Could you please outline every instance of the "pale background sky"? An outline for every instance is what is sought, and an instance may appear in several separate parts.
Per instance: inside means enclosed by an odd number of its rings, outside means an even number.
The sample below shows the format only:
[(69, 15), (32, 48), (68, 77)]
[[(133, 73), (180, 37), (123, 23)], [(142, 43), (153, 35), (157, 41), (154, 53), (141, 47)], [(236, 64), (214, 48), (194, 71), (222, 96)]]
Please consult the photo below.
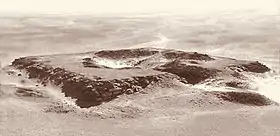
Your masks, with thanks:
[(274, 13), (279, 12), (279, 0), (0, 0), (0, 13), (14, 12), (27, 13), (132, 13), (155, 12), (195, 13), (203, 13), (215, 11), (231, 10), (250, 9), (254, 9), (262, 11)]

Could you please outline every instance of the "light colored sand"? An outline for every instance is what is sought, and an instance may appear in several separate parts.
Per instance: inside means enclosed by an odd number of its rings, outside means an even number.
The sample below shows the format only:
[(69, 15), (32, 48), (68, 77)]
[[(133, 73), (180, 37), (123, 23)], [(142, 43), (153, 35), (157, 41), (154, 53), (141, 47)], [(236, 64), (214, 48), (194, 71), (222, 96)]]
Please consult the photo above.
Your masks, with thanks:
[[(276, 106), (260, 107), (257, 108), (224, 102), (221, 104), (219, 100), (213, 97), (207, 96), (202, 96), (197, 93), (204, 90), (190, 89), (190, 86), (182, 86), (180, 83), (174, 82), (172, 88), (166, 89), (159, 87), (155, 89), (146, 89), (141, 93), (127, 96), (123, 96), (113, 101), (91, 109), (86, 110), (76, 109), (76, 112), (71, 112), (66, 114), (50, 113), (43, 112), (43, 109), (52, 104), (51, 102), (60, 99), (55, 97), (45, 98), (21, 98), (11, 95), (3, 95), (0, 98), (0, 136), (7, 136), (76, 136), (156, 136), (160, 135), (165, 136), (234, 136), (278, 136), (280, 132), (280, 108)], [(45, 90), (49, 92), (54, 90)], [(14, 88), (10, 87), (11, 91)]]

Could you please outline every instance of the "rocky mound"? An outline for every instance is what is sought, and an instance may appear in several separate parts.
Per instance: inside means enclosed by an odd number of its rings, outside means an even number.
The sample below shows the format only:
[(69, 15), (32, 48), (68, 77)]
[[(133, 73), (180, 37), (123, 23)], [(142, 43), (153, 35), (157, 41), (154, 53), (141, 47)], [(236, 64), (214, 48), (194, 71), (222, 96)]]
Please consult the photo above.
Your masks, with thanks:
[(215, 60), (215, 59), (206, 54), (200, 54), (196, 52), (188, 52), (178, 51), (171, 50), (167, 51), (163, 51), (162, 53), (165, 58), (169, 59), (173, 59), (178, 60), (178, 59), (182, 60), (180, 59), (185, 60), (201, 60), (208, 61)]
[[(85, 108), (98, 105), (104, 102), (110, 101), (123, 94), (131, 94), (139, 91), (154, 83), (163, 82), (167, 79), (174, 79), (174, 80), (189, 84), (197, 84), (205, 81), (209, 79), (218, 79), (228, 83), (242, 80), (243, 72), (250, 72), (261, 73), (269, 71), (269, 68), (259, 62), (241, 61), (228, 58), (220, 58), (194, 52), (185, 52), (173, 50), (154, 49), (144, 48), (138, 49), (112, 50), (76, 54), (57, 55), (30, 57), (25, 57), (14, 60), (12, 66), (27, 73), (29, 77), (36, 79), (43, 84), (51, 83), (62, 88), (63, 93), (68, 97), (75, 98), (78, 106)], [(238, 87), (238, 84), (225, 84), (232, 87)]]
[(171, 62), (170, 62), (155, 68), (155, 70), (157, 70), (174, 74), (179, 76), (187, 80), (188, 83), (192, 84), (196, 84), (200, 82), (210, 78), (216, 75), (217, 72), (219, 72), (219, 70), (210, 68), (205, 68), (195, 65), (188, 65), (183, 63), (179, 63), (181, 62), (176, 60)]
[(236, 69), (240, 72), (243, 71), (250, 72), (259, 73), (263, 73), (269, 71), (270, 69), (266, 66), (257, 61), (256, 62), (252, 62), (244, 64), (236, 65), (231, 65), (228, 67), (232, 69)]
[(84, 75), (66, 70), (67, 69), (57, 67), (55, 68), (38, 61), (38, 60), (26, 58), (21, 58), (14, 61), (13, 65), (17, 66), (18, 69), (24, 69), (28, 74), (29, 78), (33, 78), (37, 79), (42, 83), (46, 85), (49, 82), (53, 83), (53, 84), (62, 88), (62, 90), (66, 97), (70, 97), (76, 99), (77, 99), (76, 104), (83, 108), (87, 108), (93, 106), (99, 105), (103, 102), (109, 101), (115, 98), (119, 95), (124, 94), (131, 94), (138, 91), (143, 88), (147, 87), (149, 84), (157, 82), (166, 78), (174, 78), (180, 80), (180, 78), (172, 75), (166, 75), (163, 73), (155, 75), (138, 76), (134, 76), (129, 78), (118, 79), (108, 80), (102, 80), (101, 81), (102, 77), (88, 77)]
[(148, 56), (151, 56), (157, 53), (159, 53), (159, 51), (158, 50), (154, 50), (145, 48), (141, 48), (139, 49), (131, 49), (115, 50), (109, 50), (96, 52), (95, 55), (99, 57), (113, 59), (121, 59), (132, 58), (136, 58)]
[(220, 92), (214, 91), (212, 92), (204, 92), (204, 94), (212, 94), (219, 98), (220, 99), (224, 101), (235, 103), (247, 105), (254, 106), (265, 106), (275, 104), (277, 103), (273, 101), (263, 95), (257, 93), (249, 92)]

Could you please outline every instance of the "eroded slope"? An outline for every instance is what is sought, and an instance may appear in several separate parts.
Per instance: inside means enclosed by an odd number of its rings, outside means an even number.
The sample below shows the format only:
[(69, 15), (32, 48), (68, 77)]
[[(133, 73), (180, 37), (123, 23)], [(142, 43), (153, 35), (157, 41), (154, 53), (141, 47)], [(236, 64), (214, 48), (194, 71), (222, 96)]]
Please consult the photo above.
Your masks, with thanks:
[(99, 105), (104, 102), (110, 101), (123, 94), (131, 94), (139, 91), (150, 85), (151, 86), (155, 83), (164, 82), (171, 79), (180, 82), (193, 85), (211, 80), (213, 83), (217, 82), (221, 85), (238, 88), (245, 87), (247, 81), (244, 72), (263, 73), (271, 70), (264, 65), (258, 62), (239, 60), (229, 58), (215, 57), (195, 52), (187, 52), (171, 50), (143, 48), (137, 49), (109, 50), (102, 51), (73, 54), (41, 56), (25, 57), (17, 59), (11, 65), (18, 69), (23, 70), (27, 73), (29, 78), (35, 78), (43, 84), (51, 83), (62, 88), (63, 93), (68, 97), (76, 99), (76, 104), (83, 108)]

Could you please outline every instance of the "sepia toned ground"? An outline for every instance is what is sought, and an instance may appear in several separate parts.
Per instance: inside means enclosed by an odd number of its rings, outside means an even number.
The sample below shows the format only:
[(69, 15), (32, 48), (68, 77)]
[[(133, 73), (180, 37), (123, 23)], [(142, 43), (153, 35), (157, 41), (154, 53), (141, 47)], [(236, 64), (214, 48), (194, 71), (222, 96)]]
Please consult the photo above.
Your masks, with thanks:
[[(141, 136), (170, 135), (178, 136), (182, 135), (195, 136), (278, 136), (280, 132), (280, 109), (278, 105), (280, 101), (279, 85), (279, 66), (278, 59), (279, 37), (280, 33), (278, 23), (279, 17), (275, 15), (263, 15), (250, 13), (240, 15), (230, 14), (213, 16), (209, 18), (201, 16), (172, 16), (118, 17), (66, 16), (58, 16), (0, 17), (0, 58), (2, 68), (0, 74), (0, 136), (47, 136), (52, 135), (57, 136), (61, 135), (66, 136), (116, 136), (137, 135)], [(165, 71), (171, 75), (163, 78), (159, 81), (148, 85), (132, 93), (119, 95), (111, 100), (89, 108), (82, 108), (76, 103), (78, 98), (66, 97), (61, 85), (56, 86), (51, 82), (42, 82), (40, 73), (33, 73), (33, 79), (25, 68), (19, 69), (16, 65), (10, 66), (14, 60), (26, 56), (35, 56), (41, 61), (53, 67), (61, 67), (67, 70), (89, 75), (94, 78), (101, 77), (107, 80), (118, 79), (134, 76), (158, 75)], [(242, 71), (238, 72), (245, 77), (242, 81), (249, 84), (243, 87), (234, 81), (224, 85), (214, 78), (193, 84), (181, 80), (182, 76), (186, 80), (189, 76), (179, 75), (178, 70), (186, 71), (189, 65), (222, 70), (224, 66), (234, 63), (240, 64), (258, 61), (271, 69), (263, 72)], [(209, 55), (217, 60), (204, 61), (191, 59), (185, 62), (168, 63), (166, 57), (152, 56), (146, 62), (132, 57), (137, 64), (130, 60), (118, 61), (103, 57), (113, 56), (112, 54), (100, 53), (104, 56), (93, 57), (92, 53), (101, 50), (144, 48), (142, 47), (157, 48), (164, 50), (174, 49), (192, 54), (196, 52)], [(240, 79), (235, 77), (228, 78), (229, 70), (218, 75), (220, 80)], [(175, 72), (167, 68), (178, 68)], [(35, 64), (31, 67), (43, 66)]]

